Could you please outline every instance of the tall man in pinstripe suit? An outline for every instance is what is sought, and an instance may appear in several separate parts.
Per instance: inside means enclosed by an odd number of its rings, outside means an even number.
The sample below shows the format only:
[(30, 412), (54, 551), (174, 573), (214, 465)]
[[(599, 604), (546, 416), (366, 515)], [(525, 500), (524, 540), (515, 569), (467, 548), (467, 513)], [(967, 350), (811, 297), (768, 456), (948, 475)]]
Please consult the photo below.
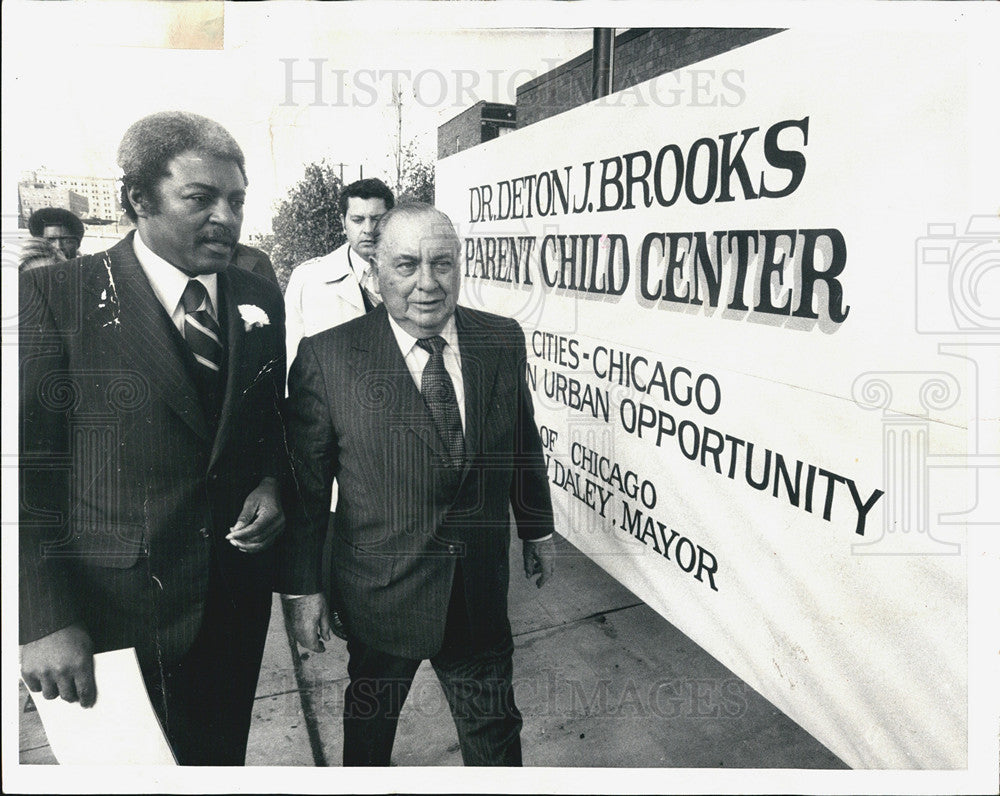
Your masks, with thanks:
[(400, 710), (421, 659), (430, 658), (450, 704), (465, 765), (521, 765), (520, 717), (513, 700), (511, 631), (507, 615), (509, 507), (523, 541), (525, 574), (539, 576), (539, 587), (552, 573), (552, 512), (540, 442), (525, 381), (525, 343), (521, 329), (512, 319), (457, 306), (460, 244), (449, 219), (428, 204), (399, 205), (379, 220), (376, 262), (383, 305), (360, 318), (303, 340), (289, 376), (288, 427), (300, 500), (283, 543), (282, 581), (296, 639), (317, 652), (331, 633), (327, 602), (320, 592), (319, 560), (333, 477), (339, 485), (332, 567), (332, 602), (347, 631), (350, 683), (344, 698), (344, 765), (388, 765)]
[(277, 488), (287, 469), (279, 411), (285, 388), (283, 304), (277, 287), (262, 277), (230, 265), (241, 227), (246, 184), (243, 152), (217, 122), (193, 114), (166, 111), (138, 120), (126, 133), (119, 150), (124, 206), (138, 228), (107, 252), (22, 273), (20, 326), (21, 405), (20, 620), (22, 674), (31, 690), (88, 706), (105, 697), (95, 689), (92, 652), (134, 646), (154, 705), (180, 764), (242, 765), (271, 602), (274, 540), (285, 523)]

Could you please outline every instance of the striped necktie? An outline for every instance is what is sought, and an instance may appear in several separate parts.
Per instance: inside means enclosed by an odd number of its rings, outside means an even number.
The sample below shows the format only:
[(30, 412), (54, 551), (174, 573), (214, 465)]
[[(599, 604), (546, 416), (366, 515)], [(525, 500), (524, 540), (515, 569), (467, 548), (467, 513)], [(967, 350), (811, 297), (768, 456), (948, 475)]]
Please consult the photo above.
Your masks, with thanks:
[(184, 290), (181, 301), (184, 311), (183, 335), (199, 365), (216, 374), (220, 372), (223, 355), (219, 326), (209, 310), (210, 301), (206, 288), (199, 280), (191, 279)]
[(464, 437), (458, 405), (453, 383), (444, 366), (443, 351), (446, 342), (440, 335), (424, 339), (418, 339), (416, 344), (431, 355), (424, 368), (421, 380), (421, 392), (435, 422), (437, 428), (449, 451), (450, 466), (457, 469), (461, 468), (464, 460)]

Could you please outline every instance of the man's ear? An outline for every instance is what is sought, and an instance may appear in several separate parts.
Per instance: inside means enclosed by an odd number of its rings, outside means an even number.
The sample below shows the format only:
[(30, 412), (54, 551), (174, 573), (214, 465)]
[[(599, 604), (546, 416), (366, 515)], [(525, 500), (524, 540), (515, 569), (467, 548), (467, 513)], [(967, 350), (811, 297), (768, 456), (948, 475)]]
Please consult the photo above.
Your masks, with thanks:
[(155, 214), (156, 210), (156, 203), (154, 198), (149, 195), (147, 191), (139, 187), (133, 186), (127, 189), (127, 195), (138, 217), (147, 218)]

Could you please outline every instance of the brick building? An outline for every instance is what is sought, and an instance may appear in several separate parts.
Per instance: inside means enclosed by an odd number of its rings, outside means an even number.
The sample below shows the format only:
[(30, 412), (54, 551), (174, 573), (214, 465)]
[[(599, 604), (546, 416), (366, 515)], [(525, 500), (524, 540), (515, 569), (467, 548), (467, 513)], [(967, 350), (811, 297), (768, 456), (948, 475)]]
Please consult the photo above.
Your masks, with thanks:
[[(683, 28), (632, 28), (614, 37), (612, 92), (620, 91), (644, 82), (662, 74), (679, 69), (780, 32), (779, 29)], [(592, 100), (592, 51), (588, 51), (562, 65), (519, 86), (516, 93), (518, 128), (524, 127)]]
[[(630, 28), (614, 37), (612, 92), (617, 92), (777, 33), (781, 29), (719, 28)], [(516, 92), (516, 105), (513, 109), (517, 128), (522, 128), (592, 100), (592, 49), (519, 86)], [(476, 137), (478, 123), (485, 129), (485, 108), (512, 108), (512, 106), (481, 101), (438, 128), (438, 158), (444, 158), (497, 136)], [(671, 91), (692, 91), (697, 100), (698, 92), (717, 90), (718, 86), (703, 88), (693, 85), (673, 89), (665, 86), (666, 101), (669, 105)]]
[(507, 104), (480, 101), (438, 127), (438, 159), (443, 158), (495, 138), (515, 128), (517, 119), (515, 106)]

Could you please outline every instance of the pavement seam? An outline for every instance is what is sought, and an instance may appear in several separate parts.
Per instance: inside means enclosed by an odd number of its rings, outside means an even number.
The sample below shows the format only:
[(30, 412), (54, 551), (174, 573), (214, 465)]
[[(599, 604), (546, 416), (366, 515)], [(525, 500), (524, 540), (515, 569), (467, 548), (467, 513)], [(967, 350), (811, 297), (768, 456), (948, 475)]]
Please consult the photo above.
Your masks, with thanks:
[(537, 633), (545, 632), (554, 629), (569, 627), (591, 620), (595, 618), (646, 605), (644, 602), (640, 601), (635, 603), (611, 609), (598, 611), (588, 615), (562, 623), (555, 624), (543, 627), (538, 627), (512, 634), (515, 639)]
[(255, 701), (296, 693), (300, 692), (301, 686), (296, 688), (277, 692), (271, 692), (263, 694), (259, 694), (254, 697)]

